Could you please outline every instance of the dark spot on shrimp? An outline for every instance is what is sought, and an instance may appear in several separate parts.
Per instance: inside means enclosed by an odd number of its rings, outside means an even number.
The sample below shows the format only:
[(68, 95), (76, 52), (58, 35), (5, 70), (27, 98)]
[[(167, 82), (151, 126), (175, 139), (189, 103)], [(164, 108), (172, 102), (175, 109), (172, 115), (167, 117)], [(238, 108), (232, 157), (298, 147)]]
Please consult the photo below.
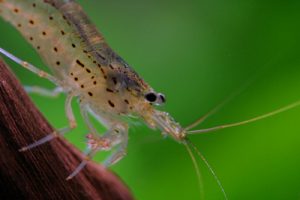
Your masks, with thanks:
[(105, 72), (101, 66), (99, 66), (105, 80), (106, 78), (107, 80), (107, 77), (105, 73)]
[(60, 61), (56, 61), (56, 65), (60, 66), (58, 65), (60, 65)]
[(74, 80), (77, 81), (78, 81), (78, 77), (75, 77)]
[(51, 16), (49, 16), (49, 20), (53, 20), (53, 17)]
[(116, 77), (112, 77), (112, 79), (115, 85), (117, 84), (117, 78)]
[(83, 84), (79, 87), (84, 88), (84, 85)]
[(88, 92), (89, 96), (91, 96), (92, 98), (93, 94), (92, 92)]
[(97, 81), (94, 81), (93, 84), (96, 85), (97, 83)]
[(106, 60), (106, 58), (99, 53), (97, 51), (96, 53), (101, 59)]
[(72, 47), (75, 48), (77, 46), (73, 43), (72, 42)]
[(44, 31), (41, 33), (45, 36), (46, 36), (46, 32)]
[(19, 9), (15, 8), (13, 11), (16, 13), (20, 12), (19, 11)]
[(82, 67), (84, 67), (84, 65), (81, 61), (77, 60), (76, 59), (76, 63)]
[(109, 92), (113, 93), (114, 91), (108, 88), (106, 88), (106, 91)]
[(71, 25), (66, 16), (64, 15), (62, 15), (63, 19), (67, 22), (68, 25)]
[(57, 52), (58, 51), (57, 47), (54, 47), (54, 51)]
[(29, 40), (32, 41), (33, 39), (33, 37), (30, 37)]
[(32, 25), (34, 25), (34, 21), (33, 20), (29, 20), (29, 23)]
[(93, 63), (96, 64), (97, 63), (94, 59)]
[(65, 35), (65, 33), (62, 29), (61, 31), (61, 34), (64, 35)]
[(37, 49), (40, 50), (40, 46), (37, 46)]
[(86, 71), (89, 73), (91, 73), (91, 70), (87, 68), (86, 67)]
[(100, 65), (100, 69), (101, 71), (105, 76), (105, 73), (102, 67)]
[(129, 104), (129, 101), (126, 99), (123, 101), (127, 104)]
[(72, 77), (74, 75), (72, 71), (70, 74)]
[(92, 76), (91, 79), (94, 79), (96, 77)]
[(114, 69), (114, 68), (110, 63), (109, 67), (112, 69)]
[(36, 4), (34, 3), (31, 5), (34, 7), (36, 7)]
[(115, 104), (110, 100), (108, 100), (108, 102), (111, 107), (115, 107)]
[(23, 26), (20, 24), (17, 25), (19, 28)]

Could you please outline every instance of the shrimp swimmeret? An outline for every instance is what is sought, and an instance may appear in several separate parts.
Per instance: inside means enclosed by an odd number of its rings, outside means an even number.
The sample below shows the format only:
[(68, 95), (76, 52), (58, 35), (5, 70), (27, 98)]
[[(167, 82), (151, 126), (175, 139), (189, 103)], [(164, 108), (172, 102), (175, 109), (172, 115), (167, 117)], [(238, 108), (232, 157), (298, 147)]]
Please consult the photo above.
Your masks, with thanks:
[[(55, 96), (62, 92), (67, 94), (65, 108), (69, 124), (67, 128), (59, 129), (34, 143), (22, 148), (21, 151), (25, 151), (49, 141), (59, 135), (63, 135), (77, 126), (72, 110), (71, 103), (74, 98), (78, 98), (81, 112), (89, 131), (87, 146), (88, 150), (86, 158), (66, 179), (70, 179), (80, 172), (92, 157), (99, 151), (107, 151), (117, 147), (102, 164), (107, 167), (115, 163), (125, 156), (128, 138), (129, 121), (138, 118), (151, 128), (160, 130), (163, 135), (169, 136), (186, 147), (195, 167), (198, 178), (200, 177), (198, 165), (194, 156), (193, 151), (203, 160), (216, 180), (222, 191), (225, 199), (228, 199), (219, 180), (210, 166), (198, 149), (188, 139), (189, 135), (209, 132), (253, 122), (282, 112), (300, 105), (300, 101), (261, 116), (244, 121), (200, 130), (192, 130), (217, 110), (219, 106), (190, 125), (184, 128), (171, 117), (168, 113), (158, 110), (157, 105), (165, 104), (165, 96), (157, 92), (149, 85), (120, 57), (111, 49), (84, 12), (79, 4), (72, 0), (0, 0), (0, 16), (12, 24), (36, 50), (53, 74), (49, 74), (18, 58), (1, 48), (1, 53), (39, 76), (47, 79), (57, 85), (56, 89), (52, 91), (37, 87), (27, 87), (26, 90), (48, 96)], [(95, 116), (107, 129), (104, 134), (100, 134), (90, 121), (90, 115)]]

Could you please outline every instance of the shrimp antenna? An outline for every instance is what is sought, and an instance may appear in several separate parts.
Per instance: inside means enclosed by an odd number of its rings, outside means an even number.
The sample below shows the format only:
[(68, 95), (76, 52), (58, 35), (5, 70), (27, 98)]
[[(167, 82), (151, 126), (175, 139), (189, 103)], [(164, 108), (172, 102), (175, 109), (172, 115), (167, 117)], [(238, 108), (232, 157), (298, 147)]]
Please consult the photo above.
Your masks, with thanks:
[(189, 145), (189, 141), (185, 140), (183, 144), (184, 144), (193, 163), (196, 173), (198, 180), (198, 184), (199, 186), (201, 199), (204, 199), (204, 192), (203, 183), (200, 170), (199, 166), (193, 153)]
[(188, 134), (193, 134), (206, 133), (222, 129), (239, 126), (242, 125), (247, 124), (264, 119), (281, 113), (287, 111), (296, 107), (300, 105), (300, 100), (298, 101), (293, 103), (286, 106), (273, 111), (250, 119), (239, 122), (228, 124), (221, 125), (209, 128), (197, 130), (187, 131)]
[(220, 180), (216, 174), (213, 169), (208, 162), (204, 156), (192, 142), (186, 139), (187, 144), (193, 148), (201, 159), (202, 159), (205, 164), (213, 176), (222, 192), (225, 199), (226, 200), (228, 200), (226, 193), (222, 185)]
[(231, 101), (245, 90), (257, 79), (258, 75), (255, 75), (255, 76), (245, 82), (228, 96), (222, 101), (214, 107), (208, 112), (203, 116), (198, 119), (194, 122), (186, 127), (184, 130), (186, 131), (191, 129), (204, 122), (206, 119), (215, 114), (228, 103)]

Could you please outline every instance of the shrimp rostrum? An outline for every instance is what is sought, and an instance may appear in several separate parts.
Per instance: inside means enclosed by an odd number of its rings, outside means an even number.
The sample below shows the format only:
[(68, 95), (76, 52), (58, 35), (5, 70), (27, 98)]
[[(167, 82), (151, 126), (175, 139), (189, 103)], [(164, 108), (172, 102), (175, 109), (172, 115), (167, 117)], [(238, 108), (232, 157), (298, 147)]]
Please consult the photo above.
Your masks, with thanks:
[[(138, 118), (152, 129), (158, 129), (162, 133), (185, 145), (193, 160), (197, 171), (198, 168), (191, 149), (195, 150), (200, 157), (205, 160), (203, 156), (187, 138), (188, 134), (193, 134), (213, 131), (219, 129), (235, 126), (255, 121), (284, 111), (299, 105), (299, 101), (295, 103), (272, 112), (246, 121), (199, 130), (191, 130), (213, 113), (215, 109), (192, 124), (184, 128), (167, 113), (159, 110), (157, 106), (166, 102), (165, 96), (157, 92), (148, 84), (119, 56), (112, 50), (85, 14), (80, 5), (73, 0), (0, 0), (0, 14), (3, 19), (11, 23), (35, 49), (51, 71), (51, 75), (18, 58), (1, 48), (1, 53), (34, 73), (53, 82), (58, 87), (52, 91), (37, 87), (26, 87), (27, 92), (33, 92), (48, 96), (55, 96), (62, 92), (67, 94), (65, 109), (69, 124), (67, 128), (58, 129), (54, 132), (30, 145), (22, 148), (21, 152), (27, 150), (49, 141), (57, 136), (62, 135), (76, 127), (76, 122), (72, 110), (71, 103), (74, 98), (78, 98), (81, 112), (89, 130), (87, 138), (87, 156), (68, 178), (74, 177), (98, 151), (106, 151), (114, 149), (109, 157), (102, 163), (106, 166), (110, 166), (120, 160), (126, 153), (129, 126), (131, 121)], [(90, 120), (91, 115), (95, 116), (98, 121), (106, 127), (106, 133), (98, 133)], [(214, 173), (206, 161), (205, 162), (218, 182), (226, 198), (224, 191)]]

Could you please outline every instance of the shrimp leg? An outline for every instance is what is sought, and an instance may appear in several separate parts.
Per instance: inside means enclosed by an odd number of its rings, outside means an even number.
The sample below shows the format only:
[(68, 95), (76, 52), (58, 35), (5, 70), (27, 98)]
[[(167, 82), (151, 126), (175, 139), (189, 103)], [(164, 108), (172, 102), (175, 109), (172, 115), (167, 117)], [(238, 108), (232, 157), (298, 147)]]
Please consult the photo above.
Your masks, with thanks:
[(23, 152), (38, 146), (47, 142), (59, 136), (63, 136), (66, 133), (70, 131), (75, 128), (76, 128), (77, 125), (75, 119), (71, 105), (72, 100), (74, 96), (75, 95), (70, 93), (67, 97), (65, 104), (65, 109), (68, 121), (69, 121), (69, 123), (68, 127), (62, 128), (55, 131), (42, 138), (35, 142), (31, 144), (20, 149), (19, 151)]
[(80, 103), (80, 111), (83, 118), (88, 128), (90, 133), (94, 135), (98, 135), (97, 134), (99, 135), (98, 131), (96, 129), (93, 125), (91, 121), (90, 120), (89, 113), (89, 109), (88, 104), (82, 103)]
[(47, 97), (51, 97), (53, 98), (58, 97), (59, 94), (63, 92), (63, 89), (61, 87), (57, 87), (51, 90), (49, 89), (44, 88), (37, 86), (24, 86), (24, 88), (27, 93), (31, 93), (36, 94)]
[(126, 157), (127, 151), (128, 138), (128, 134), (127, 130), (123, 131), (119, 133), (120, 135), (118, 139), (119, 141), (118, 148), (112, 152), (112, 153), (103, 163), (104, 166), (107, 167), (108, 167), (116, 163), (121, 160), (125, 155)]
[(87, 164), (90, 160), (92, 160), (93, 157), (97, 151), (97, 149), (92, 149), (90, 148), (86, 151), (84, 160), (79, 164), (76, 168), (66, 179), (66, 180), (70, 180), (71, 179), (79, 173)]
[(115, 128), (108, 130), (103, 136), (99, 136), (91, 134), (90, 133), (87, 137), (88, 141), (88, 146), (85, 158), (67, 178), (67, 181), (71, 179), (75, 176), (82, 170), (98, 151), (105, 150), (105, 151), (109, 150), (114, 147), (114, 146), (119, 145), (118, 149), (113, 152), (104, 162), (103, 165), (106, 167), (110, 166), (118, 161), (126, 155), (126, 152), (128, 136), (127, 128)]
[(20, 59), (8, 52), (2, 48), (0, 46), (0, 53), (7, 57), (13, 61), (19, 64), (30, 71), (36, 74), (40, 77), (45, 78), (57, 85), (59, 85), (59, 81), (54, 77), (48, 73), (44, 71), (39, 69), (33, 65), (27, 62)]

